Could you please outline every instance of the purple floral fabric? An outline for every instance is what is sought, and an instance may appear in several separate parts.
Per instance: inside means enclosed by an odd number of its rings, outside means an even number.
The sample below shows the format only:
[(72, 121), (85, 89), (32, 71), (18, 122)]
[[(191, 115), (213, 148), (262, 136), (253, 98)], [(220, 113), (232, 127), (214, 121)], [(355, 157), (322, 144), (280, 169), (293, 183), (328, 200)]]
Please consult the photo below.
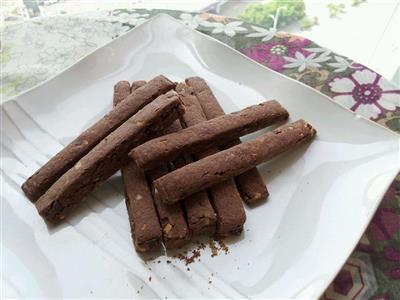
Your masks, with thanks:
[[(305, 38), (281, 32), (277, 32), (273, 29), (267, 29), (232, 19), (208, 14), (201, 14), (195, 16), (203, 22), (210, 22), (214, 21), (222, 23), (226, 26), (230, 24), (241, 27), (240, 31), (230, 33), (229, 38), (223, 33), (214, 34), (208, 24), (196, 26), (197, 29), (218, 39), (237, 49), (257, 62), (282, 74), (302, 82), (332, 98), (332, 100), (354, 112), (400, 133), (400, 89), (383, 77), (367, 67), (341, 55), (335, 53)], [(387, 192), (372, 221), (357, 247), (335, 279), (321, 298), (325, 300), (372, 299), (400, 299), (400, 176), (399, 174)]]
[(269, 42), (255, 45), (242, 49), (243, 53), (258, 62), (274, 70), (299, 80), (323, 92), (331, 97), (334, 101), (359, 114), (376, 121), (381, 117), (389, 112), (395, 112), (400, 105), (400, 90), (395, 87), (387, 80), (378, 74), (364, 66), (355, 62), (351, 62), (346, 58), (334, 54), (329, 50), (319, 47), (312, 42), (306, 39), (292, 36), (281, 38), (278, 41), (273, 39)]
[[(306, 39), (290, 36), (279, 37), (279, 34), (269, 41), (249, 46), (241, 49), (243, 53), (258, 62), (272, 69), (302, 82), (326, 94), (339, 104), (361, 115), (400, 133), (400, 89), (372, 70), (347, 58), (332, 53), (328, 50), (323, 51), (321, 47)], [(398, 176), (389, 189), (362, 239), (354, 252), (322, 298), (326, 300), (343, 299), (400, 299), (400, 176)]]
[(296, 52), (305, 55), (311, 54), (304, 48), (310, 44), (310, 41), (306, 40), (300, 40), (296, 39), (292, 40), (288, 39), (287, 41), (266, 43), (264, 44), (259, 44), (248, 48), (244, 50), (244, 53), (251, 58), (259, 63), (263, 64), (276, 71), (281, 72), (284, 70), (284, 66), (287, 62), (285, 57), (295, 57)]
[(332, 93), (332, 97), (335, 101), (357, 113), (368, 117), (372, 119), (376, 119), (385, 112), (394, 111), (399, 104), (399, 99), (400, 91), (395, 89), (390, 85), (388, 85), (386, 80), (378, 74), (368, 69), (364, 68), (356, 71), (348, 77), (336, 77), (329, 82), (329, 87)]

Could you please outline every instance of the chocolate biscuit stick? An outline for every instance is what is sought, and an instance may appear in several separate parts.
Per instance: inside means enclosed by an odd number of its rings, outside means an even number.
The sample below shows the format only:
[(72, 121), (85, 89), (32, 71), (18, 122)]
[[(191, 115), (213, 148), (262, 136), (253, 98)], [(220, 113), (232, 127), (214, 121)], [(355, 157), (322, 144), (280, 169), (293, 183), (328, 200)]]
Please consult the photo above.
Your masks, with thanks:
[[(186, 197), (183, 201), (183, 206), (186, 212), (187, 222), (192, 234), (196, 235), (204, 233), (213, 234), (215, 231), (216, 215), (212, 206), (209, 199), (208, 195), (206, 191), (201, 191)], [(174, 169), (181, 168), (187, 164), (192, 162), (191, 156), (187, 155), (182, 155), (173, 161)], [(185, 105), (185, 118), (191, 118), (192, 116), (189, 108)], [(179, 124), (175, 125), (181, 129), (183, 128)]]
[[(183, 200), (183, 204), (186, 214), (188, 226), (191, 231), (192, 235), (207, 234), (211, 234), (215, 233), (216, 229), (216, 220), (217, 218), (212, 205), (211, 204), (209, 197), (206, 191), (201, 191), (191, 195), (187, 197)], [(189, 155), (185, 155), (178, 158), (174, 161), (174, 169), (180, 168), (194, 161), (192, 159)]]
[[(154, 206), (152, 194), (145, 175), (142, 170), (137, 167), (133, 161), (129, 161), (126, 165), (122, 166), (121, 170), (125, 194), (125, 201), (127, 208), (132, 237), (136, 250), (140, 252), (146, 252), (158, 249), (161, 245), (162, 234), (155, 206)], [(114, 87), (114, 96), (113, 103), (115, 107), (130, 94), (131, 90), (130, 82), (125, 81), (119, 81)], [(137, 81), (132, 83), (132, 91), (147, 83), (144, 81)]]
[[(235, 177), (236, 184), (243, 199), (246, 203), (251, 204), (265, 200), (269, 194), (268, 190), (257, 168), (253, 168)], [(205, 80), (199, 77), (186, 78), (186, 84), (192, 87), (197, 98), (208, 120), (224, 115), (225, 113), (212, 91), (205, 81)], [(235, 139), (228, 144), (230, 145), (224, 145), (223, 150), (241, 143), (240, 139)]]
[[(183, 200), (183, 207), (186, 213), (187, 223), (191, 232), (191, 234), (195, 235), (203, 233), (213, 233), (215, 230), (215, 226), (216, 218), (215, 213), (208, 198), (207, 192), (202, 191), (192, 195), (188, 197)], [(189, 163), (189, 156), (184, 157), (184, 155), (181, 155), (172, 162), (170, 162), (170, 172), (177, 168), (183, 167), (188, 160)], [(175, 121), (164, 133), (167, 134), (181, 130), (183, 129), (179, 121)], [(187, 112), (185, 108), (185, 115)]]
[[(231, 179), (212, 186), (209, 190), (210, 197), (217, 215), (217, 225), (216, 234), (219, 236), (238, 235), (242, 232), (246, 217), (241, 197), (233, 180)], [(192, 88), (183, 83), (177, 85), (176, 89), (185, 107), (185, 114), (181, 117), (181, 121), (188, 127), (198, 124), (207, 120), (197, 99)], [(213, 148), (205, 151), (194, 156), (198, 159), (220, 152), (218, 148)]]
[(144, 106), (160, 95), (174, 88), (175, 84), (165, 77), (161, 75), (152, 79), (145, 85), (135, 91), (131, 94), (117, 107), (113, 109), (100, 120), (78, 136), (78, 137), (53, 157), (43, 166), (24, 182), (22, 189), (29, 199), (34, 202), (41, 196), (66, 172), (101, 141)]
[[(175, 91), (171, 91), (166, 94), (161, 95), (155, 100), (147, 105), (105, 138), (52, 185), (48, 191), (36, 201), (36, 207), (43, 218), (50, 223), (56, 223), (62, 220), (68, 212), (72, 211), (75, 207), (79, 205), (83, 198), (93, 190), (98, 185), (103, 182), (116, 172), (123, 165), (129, 161), (127, 154), (131, 148), (143, 142), (151, 136), (167, 127), (184, 112), (179, 98)], [(117, 107), (124, 107), (125, 100)]]
[(131, 92), (132, 92), (145, 85), (146, 85), (147, 82), (143, 80), (139, 80), (141, 81), (136, 81), (132, 82), (131, 87)]
[(131, 94), (131, 86), (129, 82), (124, 80), (118, 82), (114, 85), (113, 94), (113, 107), (114, 107), (124, 100), (127, 96)]
[[(166, 248), (173, 248), (181, 246), (190, 239), (190, 232), (185, 217), (184, 211), (181, 203), (176, 203), (172, 205), (168, 205), (159, 200), (154, 200), (162, 229), (164, 244)], [(167, 164), (162, 164), (147, 172), (151, 183), (156, 179), (168, 173), (169, 171)], [(163, 131), (164, 134), (179, 131), (181, 127), (178, 120), (175, 120), (168, 128)], [(153, 196), (154, 192), (152, 188)]]
[(156, 197), (167, 203), (173, 203), (195, 192), (205, 189), (243, 173), (261, 163), (269, 160), (283, 153), (296, 148), (305, 142), (309, 141), (315, 136), (316, 132), (314, 128), (303, 120), (300, 120), (293, 123), (287, 124), (276, 129), (270, 132), (265, 133), (253, 140), (248, 141), (199, 160), (174, 171), (160, 178), (154, 182), (156, 193)]
[(169, 161), (171, 161), (183, 153), (191, 153), (200, 152), (209, 148), (223, 144), (230, 141), (235, 138), (252, 132), (288, 118), (288, 112), (276, 101), (272, 100), (249, 107), (240, 111), (202, 122), (193, 126), (184, 129), (178, 132), (159, 137), (151, 140), (135, 148), (130, 152), (130, 156), (135, 160), (138, 166), (144, 169), (148, 169)]
[[(164, 244), (166, 248), (175, 248), (180, 246), (187, 242), (190, 238), (190, 234), (189, 229), (187, 225), (181, 203), (177, 203), (170, 205), (164, 203), (159, 199), (155, 199), (155, 203), (158, 213), (159, 218), (161, 225), (163, 234), (163, 238)], [(168, 173), (168, 168), (166, 164), (163, 164), (152, 170), (148, 171), (148, 174), (152, 182), (158, 178)], [(154, 188), (152, 188), (153, 192), (154, 194)]]

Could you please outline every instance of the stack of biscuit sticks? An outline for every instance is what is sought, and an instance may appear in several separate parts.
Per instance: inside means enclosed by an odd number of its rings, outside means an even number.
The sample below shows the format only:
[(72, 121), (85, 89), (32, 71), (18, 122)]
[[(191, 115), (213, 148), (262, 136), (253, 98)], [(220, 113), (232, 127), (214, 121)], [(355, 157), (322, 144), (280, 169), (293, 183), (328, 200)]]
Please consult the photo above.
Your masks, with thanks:
[(178, 84), (161, 75), (147, 81), (120, 81), (114, 87), (113, 107), (111, 111), (81, 134), (37, 171), (22, 186), (23, 191), (35, 205), (40, 215), (49, 223), (54, 225), (60, 222), (80, 205), (88, 194), (119, 170), (121, 170), (132, 237), (137, 252), (146, 252), (159, 249), (163, 243), (166, 248), (175, 248), (187, 243), (193, 235), (206, 234), (221, 237), (241, 234), (246, 218), (243, 201), (250, 205), (265, 200), (269, 194), (262, 177), (257, 170), (256, 166), (312, 140), (317, 131), (309, 124), (302, 120), (287, 124), (262, 134), (256, 138), (242, 143), (239, 137), (287, 120), (289, 112), (275, 100), (266, 101), (226, 115), (204, 78), (192, 77)]

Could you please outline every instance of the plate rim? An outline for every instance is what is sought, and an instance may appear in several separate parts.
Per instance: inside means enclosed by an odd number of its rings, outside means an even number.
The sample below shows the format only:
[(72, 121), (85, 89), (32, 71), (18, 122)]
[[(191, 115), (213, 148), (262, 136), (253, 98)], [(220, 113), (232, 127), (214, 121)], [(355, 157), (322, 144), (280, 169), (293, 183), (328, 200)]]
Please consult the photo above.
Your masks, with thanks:
[(10, 101), (17, 101), (19, 97), (24, 95), (56, 78), (88, 57), (103, 48), (109, 45), (115, 41), (129, 34), (133, 31), (150, 23), (159, 18), (165, 18), (182, 26), (186, 29), (192, 32), (217, 43), (241, 56), (248, 61), (257, 65), (267, 71), (271, 72), (276, 75), (289, 80), (306, 88), (316, 93), (335, 104), (343, 110), (354, 115), (358, 118), (361, 118), (399, 137), (400, 137), (400, 133), (394, 131), (359, 114), (344, 107), (336, 102), (331, 98), (320, 91), (311, 87), (300, 81), (298, 81), (288, 76), (286, 76), (276, 71), (271, 69), (264, 65), (253, 60), (236, 49), (222, 42), (217, 39), (197, 30), (185, 25), (184, 23), (164, 12), (160, 12), (143, 22), (137, 25), (133, 28), (123, 33), (116, 38), (112, 39), (89, 52), (77, 60), (72, 64), (64, 68), (57, 73), (51, 76), (45, 80), (10, 98), (4, 100), (0, 104), (0, 106)]

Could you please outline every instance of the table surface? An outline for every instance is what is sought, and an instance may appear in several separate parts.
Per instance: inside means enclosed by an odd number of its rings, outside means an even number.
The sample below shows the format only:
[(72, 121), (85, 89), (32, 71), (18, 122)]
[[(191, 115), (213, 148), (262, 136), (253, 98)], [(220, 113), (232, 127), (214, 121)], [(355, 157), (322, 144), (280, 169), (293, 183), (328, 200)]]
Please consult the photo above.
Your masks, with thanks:
[[(400, 4), (398, 0), (376, 1), (371, 1), (363, 2), (356, 6), (352, 5), (352, 0), (334, 1), (326, 1), (304, 0), (306, 16), (313, 17), (318, 16), (318, 24), (307, 30), (301, 30), (301, 22), (295, 22), (281, 29), (285, 31), (303, 36), (337, 52), (345, 55), (363, 64), (368, 66), (385, 77), (393, 81), (399, 86), (400, 84), (399, 77), (395, 78), (396, 71), (400, 69), (400, 62), (399, 58), (400, 54), (400, 28), (399, 24), (400, 20)], [(219, 14), (235, 17), (248, 5), (248, 2), (242, 1), (228, 1), (219, 10)], [(330, 17), (327, 3), (341, 3), (345, 4), (344, 12), (335, 17)]]
[[(292, 23), (282, 28), (283, 31), (303, 36), (335, 51), (345, 55), (369, 67), (388, 79), (392, 80), (396, 85), (400, 87), (400, 25), (400, 0), (365, 0), (357, 5), (353, 5), (353, 0), (322, 1), (308, 0), (303, 0), (305, 4), (305, 11), (307, 18), (318, 17), (318, 25), (305, 30), (301, 28), (301, 21)], [(72, 0), (45, 0), (45, 5), (39, 6), (41, 16), (52, 16), (62, 14), (73, 14), (98, 10), (110, 10), (119, 8), (134, 9), (140, 8), (151, 9), (164, 9), (190, 11), (208, 11), (231, 17), (237, 17), (250, 3), (260, 0), (197, 0), (185, 1), (181, 0), (175, 1), (148, 0), (132, 1), (96, 1), (84, 0), (79, 2)], [(23, 1), (9, 0), (5, 2), (3, 13), (4, 18), (9, 17), (6, 23), (21, 22), (27, 15), (23, 9), (14, 9), (18, 7), (23, 8)], [(330, 17), (327, 5), (331, 3), (341, 3), (345, 4), (344, 12), (334, 17)]]
[[(332, 98), (335, 102), (395, 131), (400, 132), (400, 91), (391, 82), (369, 68), (319, 45), (304, 37), (282, 32), (276, 32), (228, 17), (206, 13), (189, 13), (180, 11), (117, 9), (110, 11), (92, 12), (83, 14), (36, 19), (32, 21), (6, 27), (3, 32), (2, 39), (4, 43), (1, 55), (2, 68), (0, 90), (1, 101), (3, 102), (43, 82), (74, 63), (80, 58), (134, 27), (159, 12), (166, 12), (189, 26), (213, 37), (240, 51), (256, 61), (287, 76), (304, 83)], [(400, 293), (400, 175), (391, 185), (366, 232), (362, 237), (357, 247), (334, 281), (324, 294), (323, 299), (396, 299)]]

